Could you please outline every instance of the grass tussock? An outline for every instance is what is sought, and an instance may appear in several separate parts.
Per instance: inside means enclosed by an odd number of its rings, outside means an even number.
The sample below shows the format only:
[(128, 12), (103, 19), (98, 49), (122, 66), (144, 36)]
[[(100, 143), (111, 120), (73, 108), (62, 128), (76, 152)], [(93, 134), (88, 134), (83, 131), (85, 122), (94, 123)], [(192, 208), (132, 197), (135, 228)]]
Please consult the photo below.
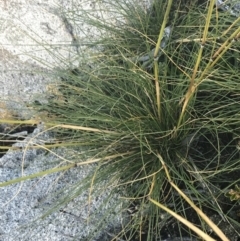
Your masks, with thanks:
[[(234, 188), (239, 182), (240, 173), (239, 166), (240, 111), (239, 58), (239, 18), (216, 8), (213, 1), (157, 1), (147, 10), (135, 3), (127, 3), (121, 0), (110, 3), (109, 13), (119, 11), (114, 24), (103, 18), (95, 18), (93, 13), (84, 11), (79, 15), (71, 13), (75, 25), (80, 27), (83, 22), (103, 33), (101, 37), (89, 39), (88, 49), (92, 54), (85, 56), (86, 49), (79, 54), (86, 60), (75, 69), (56, 71), (56, 77), (61, 80), (58, 86), (53, 87), (47, 104), (34, 106), (38, 111), (44, 113), (46, 125), (54, 132), (59, 144), (75, 147), (79, 152), (77, 158), (72, 160), (71, 168), (91, 163), (95, 168), (95, 172), (72, 190), (76, 195), (68, 195), (54, 207), (56, 208), (72, 199), (89, 185), (89, 197), (96, 195), (111, 185), (114, 191), (121, 194), (122, 212), (125, 217), (121, 228), (109, 235), (109, 240), (162, 240), (170, 233), (176, 237), (190, 237), (194, 240), (199, 235), (206, 240), (219, 237), (223, 240), (228, 240), (221, 230), (208, 220), (217, 215), (217, 224), (226, 223), (231, 229), (231, 235), (239, 235), (239, 218), (237, 214), (239, 195), (239, 188)], [(179, 215), (206, 235), (202, 236), (187, 224), (183, 225), (175, 220), (171, 212)], [(164, 34), (164, 29), (170, 25), (171, 30), (168, 38)], [(99, 229), (104, 230), (104, 221), (99, 221)], [(148, 61), (141, 61), (141, 56), (149, 56)], [(231, 200), (236, 200), (231, 202), (227, 195), (232, 195)], [(89, 240), (95, 239), (90, 235)], [(184, 195), (190, 199), (189, 203)]]

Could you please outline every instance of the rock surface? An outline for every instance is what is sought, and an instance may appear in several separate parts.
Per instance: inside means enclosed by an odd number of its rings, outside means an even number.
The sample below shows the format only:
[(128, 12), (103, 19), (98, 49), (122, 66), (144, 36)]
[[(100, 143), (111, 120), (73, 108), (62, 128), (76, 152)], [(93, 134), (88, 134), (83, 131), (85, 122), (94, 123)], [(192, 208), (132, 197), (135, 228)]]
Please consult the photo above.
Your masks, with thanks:
[[(103, 214), (98, 207), (103, 203), (105, 195), (109, 194), (108, 190), (102, 197), (96, 199), (92, 199), (90, 211), (88, 203), (88, 192), (87, 190), (67, 205), (62, 212), (59, 210), (42, 220), (35, 220), (40, 217), (47, 211), (57, 198), (61, 198), (63, 193), (59, 196), (50, 195), (60, 191), (63, 188), (67, 190), (76, 185), (89, 173), (93, 170), (93, 166), (83, 166), (85, 167), (71, 169), (64, 173), (56, 173), (9, 186), (0, 189), (0, 208), (1, 206), (0, 219), (1, 223), (0, 230), (0, 241), (33, 240), (71, 240), (75, 237), (78, 240), (83, 240), (86, 236), (97, 232), (96, 228), (96, 224), (93, 219), (87, 223), (89, 212), (94, 214), (99, 219)], [(0, 160), (0, 182), (7, 181), (19, 177), (55, 167), (59, 160), (59, 156), (68, 159), (74, 152), (63, 148), (52, 150), (50, 154), (46, 154), (44, 150), (31, 148), (32, 144), (42, 144), (51, 140), (51, 136), (46, 132), (45, 133), (40, 125), (21, 142), (14, 144), (15, 147), (21, 147), (24, 151), (8, 151)], [(120, 223), (120, 216), (113, 214), (110, 219), (105, 224), (106, 229), (110, 225)], [(112, 206), (111, 202), (105, 206), (105, 211)], [(105, 240), (103, 236), (101, 240)]]
[[(16, 116), (23, 119), (29, 119), (33, 113), (25, 106), (34, 100), (44, 102), (49, 84), (53, 83), (57, 80), (50, 74), (52, 69), (56, 67), (65, 68), (79, 64), (78, 46), (73, 43), (75, 36), (80, 42), (87, 36), (75, 28), (70, 16), (72, 12), (80, 8), (94, 10), (98, 8), (96, 1), (62, 0), (39, 0), (35, 1), (25, 0), (8, 1), (2, 0), (0, 5), (0, 119), (6, 119)], [(22, 183), (0, 188), (0, 241), (34, 240), (39, 241), (49, 240), (53, 241), (68, 240), (83, 240), (88, 234), (97, 232), (96, 227), (96, 221), (87, 221), (89, 214), (89, 210), (87, 202), (88, 192), (84, 193), (66, 206), (62, 212), (58, 211), (52, 214), (43, 220), (37, 220), (54, 202), (54, 197), (48, 199), (49, 194), (55, 193), (63, 188), (69, 189), (78, 183), (90, 172), (94, 170), (92, 166), (71, 169), (64, 173), (57, 173), (27, 181)], [(55, 166), (61, 156), (67, 159), (70, 155), (69, 150), (63, 149), (52, 150), (52, 154), (47, 154), (43, 149), (25, 148), (29, 143), (37, 140), (38, 144), (48, 142), (51, 138), (48, 133), (44, 132), (40, 125), (31, 133), (24, 133), (28, 136), (22, 141), (15, 144), (20, 150), (9, 150), (0, 160), (0, 183), (25, 175), (29, 175)], [(104, 215), (98, 209), (109, 192), (107, 190), (103, 196), (91, 201), (91, 211), (98, 217)], [(114, 213), (105, 225), (113, 227), (121, 223), (121, 216)], [(111, 202), (105, 206), (105, 210), (113, 206)], [(120, 198), (116, 196), (113, 203)], [(104, 241), (104, 235), (99, 239)]]

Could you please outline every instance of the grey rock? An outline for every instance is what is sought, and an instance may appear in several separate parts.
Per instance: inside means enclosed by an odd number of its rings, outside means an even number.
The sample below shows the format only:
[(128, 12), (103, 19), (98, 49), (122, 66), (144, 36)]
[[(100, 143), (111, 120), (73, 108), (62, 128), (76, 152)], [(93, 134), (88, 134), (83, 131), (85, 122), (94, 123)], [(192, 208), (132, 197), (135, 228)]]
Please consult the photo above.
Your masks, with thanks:
[[(64, 212), (59, 211), (59, 208), (53, 213), (43, 219), (39, 219), (52, 205), (72, 188), (80, 183), (89, 174), (94, 170), (94, 166), (89, 165), (83, 167), (73, 168), (64, 173), (55, 173), (46, 176), (33, 179), (20, 183), (0, 188), (0, 220), (1, 224), (0, 231), (0, 240), (16, 241), (37, 240), (51, 240), (55, 241), (66, 240), (71, 240), (75, 237), (78, 240), (82, 240), (89, 234), (97, 233), (96, 226), (97, 220), (104, 216), (104, 213), (110, 209), (119, 198), (117, 194), (112, 200), (105, 204), (103, 210), (100, 207), (111, 192), (111, 189), (107, 189), (103, 195), (93, 198), (89, 210), (88, 199), (89, 196), (88, 189), (67, 204), (63, 206)], [(31, 148), (32, 145), (41, 144), (51, 141), (51, 135), (43, 130), (40, 125), (33, 133), (28, 135), (22, 142), (13, 145), (22, 147), (23, 151), (17, 151), (9, 150), (0, 160), (0, 182), (14, 179), (23, 175), (29, 175), (43, 170), (52, 168), (62, 161), (60, 157), (67, 159), (71, 155), (69, 150), (62, 148), (52, 150), (47, 156), (45, 150)], [(120, 206), (116, 206), (117, 209), (105, 221), (105, 228), (112, 227), (117, 224), (121, 223), (122, 215), (118, 215)], [(87, 222), (90, 214), (94, 214), (95, 219), (91, 219)], [(96, 238), (100, 235), (104, 235), (103, 233), (99, 233)]]

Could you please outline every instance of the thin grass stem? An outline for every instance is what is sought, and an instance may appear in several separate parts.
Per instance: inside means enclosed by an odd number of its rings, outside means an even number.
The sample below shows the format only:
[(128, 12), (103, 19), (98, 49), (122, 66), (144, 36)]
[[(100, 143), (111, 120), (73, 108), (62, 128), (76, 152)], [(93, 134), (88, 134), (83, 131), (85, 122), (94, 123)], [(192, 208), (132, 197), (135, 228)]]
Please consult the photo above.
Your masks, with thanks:
[(161, 91), (159, 83), (159, 76), (158, 61), (158, 57), (157, 57), (160, 50), (160, 45), (164, 35), (164, 30), (166, 26), (170, 11), (172, 3), (172, 0), (169, 0), (168, 3), (167, 7), (161, 27), (156, 46), (154, 53), (154, 70), (155, 82), (156, 94), (157, 108), (159, 120), (161, 121)]
[(181, 222), (185, 225), (192, 230), (203, 239), (207, 241), (216, 241), (216, 240), (212, 238), (207, 234), (205, 233), (186, 219), (179, 215), (175, 212), (168, 208), (162, 204), (150, 198), (149, 197), (149, 201), (150, 201), (157, 206), (167, 212)]
[(194, 84), (196, 77), (197, 71), (198, 71), (201, 60), (202, 59), (203, 49), (207, 39), (207, 36), (213, 9), (215, 2), (215, 0), (210, 0), (210, 4), (208, 8), (208, 12), (207, 14), (206, 21), (204, 29), (203, 34), (201, 45), (199, 51), (193, 72), (192, 76), (190, 80), (189, 87), (185, 96), (184, 104), (183, 105), (179, 119), (177, 127), (177, 130), (181, 124), (183, 117), (189, 102), (191, 99), (196, 89), (196, 87)]
[(171, 179), (169, 172), (166, 165), (163, 160), (161, 156), (158, 153), (158, 157), (164, 168), (169, 182), (174, 189), (181, 195), (198, 214), (213, 230), (223, 241), (229, 241), (229, 240), (222, 231), (218, 228), (216, 224), (215, 224), (199, 209), (184, 193), (175, 185)]

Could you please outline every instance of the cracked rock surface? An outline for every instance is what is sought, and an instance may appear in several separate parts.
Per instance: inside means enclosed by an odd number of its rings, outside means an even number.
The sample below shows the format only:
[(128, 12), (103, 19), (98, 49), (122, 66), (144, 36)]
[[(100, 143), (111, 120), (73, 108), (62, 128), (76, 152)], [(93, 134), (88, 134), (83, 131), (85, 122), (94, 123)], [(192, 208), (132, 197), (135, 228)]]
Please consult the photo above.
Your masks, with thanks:
[[(57, 67), (63, 68), (78, 65), (77, 48), (72, 43), (74, 35), (81, 39), (81, 33), (73, 27), (72, 23), (64, 21), (65, 17), (62, 13), (67, 10), (71, 11), (77, 7), (88, 9), (96, 9), (95, 1), (61, 0), (24, 0), (8, 1), (2, 0), (0, 6), (0, 119), (7, 119), (16, 116), (22, 119), (31, 119), (32, 113), (26, 106), (34, 100), (41, 102), (46, 101), (44, 97), (47, 92), (49, 84), (53, 83), (57, 80), (50, 74), (51, 69)], [(87, 221), (89, 215), (88, 192), (82, 194), (64, 207), (64, 211), (58, 210), (44, 219), (36, 220), (60, 197), (50, 195), (59, 191), (64, 187), (67, 190), (76, 185), (94, 169), (91, 165), (72, 169), (62, 173), (60, 172), (11, 185), (0, 189), (0, 241), (20, 241), (33, 240), (39, 241), (50, 240), (54, 241), (67, 240), (83, 240), (88, 234), (97, 232), (96, 227), (96, 220)], [(47, 154), (43, 149), (30, 148), (33, 143), (42, 144), (51, 140), (51, 135), (38, 126), (33, 133), (24, 133), (25, 138), (14, 145), (18, 150), (10, 150), (0, 158), (0, 183), (26, 175), (30, 175), (56, 166), (59, 161), (59, 155), (67, 159), (73, 154), (62, 147)], [(103, 195), (91, 201), (91, 213), (101, 218), (104, 214), (98, 210), (105, 197), (109, 194), (110, 190)], [(114, 212), (109, 220), (106, 220), (106, 227), (113, 227), (121, 223), (121, 216)], [(105, 206), (105, 210), (113, 206), (114, 201), (120, 199), (116, 193), (116, 197)], [(99, 234), (100, 240), (104, 240), (104, 234)]]

